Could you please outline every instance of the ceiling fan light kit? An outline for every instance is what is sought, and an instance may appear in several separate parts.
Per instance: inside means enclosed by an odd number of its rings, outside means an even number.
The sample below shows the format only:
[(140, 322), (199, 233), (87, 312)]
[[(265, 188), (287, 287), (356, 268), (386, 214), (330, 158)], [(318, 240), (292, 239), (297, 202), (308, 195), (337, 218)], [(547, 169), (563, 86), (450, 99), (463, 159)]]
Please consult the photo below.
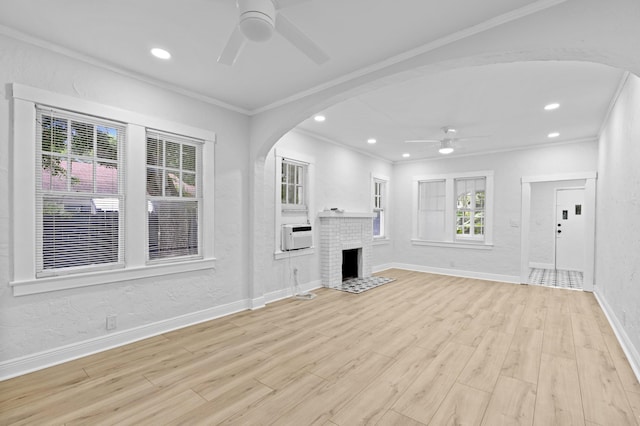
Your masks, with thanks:
[(306, 2), (311, 0), (237, 0), (236, 4), (239, 14), (238, 23), (235, 28), (218, 58), (219, 63), (227, 65), (233, 65), (247, 41), (258, 42), (266, 42), (277, 32), (305, 55), (319, 65), (329, 60), (329, 56), (311, 39), (296, 26), (280, 13), (280, 9)]
[(445, 126), (441, 128), (444, 134), (444, 139), (428, 139), (410, 140), (406, 140), (405, 143), (439, 143), (440, 145), (438, 152), (445, 155), (454, 152), (454, 143), (460, 141), (464, 141), (474, 139), (483, 139), (487, 136), (476, 136), (461, 138), (456, 138), (455, 135), (458, 131), (456, 129), (449, 126)]
[(454, 150), (452, 143), (450, 139), (446, 139), (441, 141), (441, 145), (439, 149), (439, 153), (442, 154), (449, 154), (453, 152)]
[(238, 8), (240, 13), (239, 20), (239, 27), (242, 33), (248, 40), (256, 42), (263, 42), (268, 40), (272, 37), (275, 27), (275, 7), (271, 0), (238, 0)]

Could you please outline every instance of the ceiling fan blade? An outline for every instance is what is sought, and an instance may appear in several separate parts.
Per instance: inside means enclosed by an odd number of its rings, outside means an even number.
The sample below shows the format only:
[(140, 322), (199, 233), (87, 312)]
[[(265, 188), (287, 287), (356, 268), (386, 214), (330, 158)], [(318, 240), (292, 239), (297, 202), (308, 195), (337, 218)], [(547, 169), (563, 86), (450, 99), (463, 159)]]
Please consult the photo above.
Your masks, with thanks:
[(218, 58), (217, 62), (223, 64), (232, 66), (235, 62), (246, 42), (245, 36), (241, 33), (240, 28), (236, 26), (222, 52)]
[(311, 1), (309, 0), (272, 0), (274, 4), (276, 9), (281, 9), (297, 5), (303, 3)]
[(440, 143), (441, 141), (442, 140), (434, 139), (424, 139), (422, 140), (406, 140), (405, 143)]
[(276, 18), (276, 24), (275, 29), (285, 38), (302, 52), (316, 63), (320, 65), (329, 60), (329, 56), (313, 41), (280, 13)]
[(490, 136), (473, 136), (469, 137), (459, 138), (455, 138), (452, 140), (457, 141), (463, 141), (479, 139), (485, 139), (489, 137)]

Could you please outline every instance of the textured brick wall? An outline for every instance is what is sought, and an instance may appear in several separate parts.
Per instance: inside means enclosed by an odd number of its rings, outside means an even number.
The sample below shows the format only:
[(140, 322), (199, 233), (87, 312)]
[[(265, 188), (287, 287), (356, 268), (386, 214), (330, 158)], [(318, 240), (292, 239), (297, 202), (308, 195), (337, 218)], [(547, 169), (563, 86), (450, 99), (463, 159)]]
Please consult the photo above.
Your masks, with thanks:
[(333, 216), (331, 217), (320, 217), (320, 234), (321, 279), (323, 287), (336, 287), (342, 284), (342, 250), (361, 248), (361, 277), (371, 277), (372, 263), (372, 217), (347, 217)]

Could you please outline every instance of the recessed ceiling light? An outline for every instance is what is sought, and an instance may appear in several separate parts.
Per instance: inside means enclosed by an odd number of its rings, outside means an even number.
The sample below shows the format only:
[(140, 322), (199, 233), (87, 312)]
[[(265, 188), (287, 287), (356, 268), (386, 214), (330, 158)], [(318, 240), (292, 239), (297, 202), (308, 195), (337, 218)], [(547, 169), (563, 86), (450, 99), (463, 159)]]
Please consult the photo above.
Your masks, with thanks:
[(374, 144), (378, 141), (376, 140), (377, 139), (371, 138), (367, 140), (367, 143), (370, 144)]
[(408, 153), (404, 153), (403, 152), (402, 157), (407, 158), (411, 157), (410, 156), (410, 154)]
[(547, 134), (548, 138), (556, 138), (561, 135), (560, 134), (559, 132), (552, 132), (552, 133)]
[(151, 50), (151, 54), (157, 58), (167, 60), (171, 58), (171, 54), (167, 51), (163, 49), (159, 48), (152, 48)]
[(322, 115), (316, 115), (314, 118), (315, 121), (318, 122), (324, 122), (326, 119), (326, 117)]
[(557, 109), (561, 105), (558, 103), (550, 103), (545, 106), (544, 109), (548, 111)]

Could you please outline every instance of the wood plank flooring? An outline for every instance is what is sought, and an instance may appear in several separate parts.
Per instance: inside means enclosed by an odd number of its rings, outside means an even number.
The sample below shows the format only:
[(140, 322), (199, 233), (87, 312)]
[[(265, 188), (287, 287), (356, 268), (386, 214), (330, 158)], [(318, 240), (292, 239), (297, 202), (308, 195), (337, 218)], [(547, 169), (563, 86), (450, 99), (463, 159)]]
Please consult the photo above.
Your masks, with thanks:
[(640, 425), (640, 386), (592, 293), (531, 286), (522, 286), (390, 269), (381, 274), (397, 281), (358, 295), (325, 289), (317, 290), (316, 300), (283, 300), (256, 311), (248, 311), (172, 332), (0, 383), (0, 425), (108, 425), (333, 425), (578, 425), (605, 426)]

